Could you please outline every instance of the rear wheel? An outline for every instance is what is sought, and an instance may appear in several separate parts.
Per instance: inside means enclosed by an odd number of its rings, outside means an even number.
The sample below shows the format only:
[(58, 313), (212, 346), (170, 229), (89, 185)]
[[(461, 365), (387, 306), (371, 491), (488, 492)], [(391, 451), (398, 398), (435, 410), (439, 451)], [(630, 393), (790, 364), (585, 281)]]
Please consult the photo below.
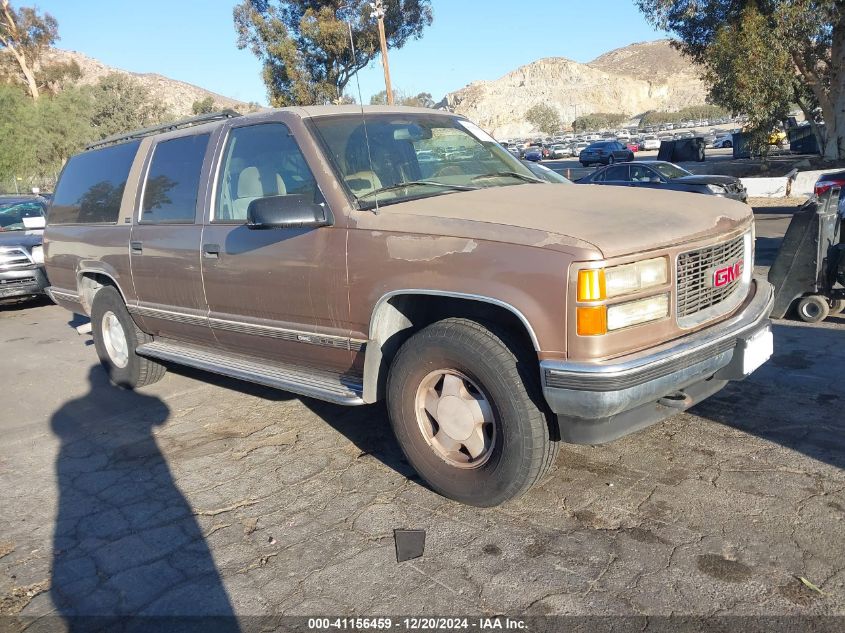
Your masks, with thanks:
[(835, 300), (830, 300), (830, 315), (836, 315), (841, 314), (845, 309), (845, 299), (839, 299)]
[(114, 287), (104, 287), (95, 294), (91, 312), (92, 331), (96, 350), (101, 363), (106, 370), (113, 383), (124, 388), (132, 389), (154, 383), (162, 378), (166, 370), (163, 365), (138, 355), (135, 350), (139, 345), (153, 340), (138, 328), (132, 319), (119, 292)]
[(409, 462), (434, 490), (447, 497), (475, 506), (494, 506), (524, 493), (552, 467), (559, 445), (556, 420), (546, 414), (532, 352), (509, 340), (507, 334), (474, 321), (452, 318), (430, 325), (410, 338), (397, 353), (388, 378), (387, 401), (391, 424), (401, 447)]
[(732, 148), (732, 142), (730, 141), (725, 141), (722, 145), (723, 148)]
[(815, 323), (823, 321), (830, 314), (830, 307), (826, 299), (819, 295), (812, 295), (801, 298), (798, 302), (796, 308), (798, 316), (802, 321), (809, 323)]
[(610, 155), (608, 158), (607, 164), (609, 165), (613, 165), (615, 163), (615, 159), (613, 155)]

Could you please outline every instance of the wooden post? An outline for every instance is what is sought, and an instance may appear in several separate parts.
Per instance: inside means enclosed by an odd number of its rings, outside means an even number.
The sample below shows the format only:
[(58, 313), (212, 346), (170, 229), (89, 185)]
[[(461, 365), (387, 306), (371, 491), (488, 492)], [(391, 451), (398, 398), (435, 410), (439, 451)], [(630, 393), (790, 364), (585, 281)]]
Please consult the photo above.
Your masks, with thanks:
[(385, 80), (387, 105), (394, 105), (394, 95), (393, 95), (390, 75), (388, 54), (384, 22), (384, 17), (385, 13), (383, 5), (383, 0), (376, 0), (375, 6), (378, 23), (379, 36)]

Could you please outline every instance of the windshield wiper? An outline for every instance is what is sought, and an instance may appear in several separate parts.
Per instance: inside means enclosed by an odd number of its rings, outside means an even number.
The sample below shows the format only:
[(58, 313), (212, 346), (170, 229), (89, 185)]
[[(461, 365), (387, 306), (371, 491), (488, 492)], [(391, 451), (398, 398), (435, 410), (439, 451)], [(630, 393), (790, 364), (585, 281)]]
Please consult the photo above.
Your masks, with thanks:
[(418, 180), (420, 181), (410, 181), (379, 188), (368, 193), (358, 197), (358, 201), (383, 193), (414, 186), (432, 186), (461, 191), (466, 191), (477, 190), (479, 187), (464, 185), (450, 184), (433, 181)]
[(536, 183), (544, 183), (544, 181), (540, 179), (513, 171), (503, 171), (487, 174), (483, 174), (473, 177), (470, 181), (474, 181), (485, 178), (506, 177), (511, 177), (523, 180), (527, 182)]

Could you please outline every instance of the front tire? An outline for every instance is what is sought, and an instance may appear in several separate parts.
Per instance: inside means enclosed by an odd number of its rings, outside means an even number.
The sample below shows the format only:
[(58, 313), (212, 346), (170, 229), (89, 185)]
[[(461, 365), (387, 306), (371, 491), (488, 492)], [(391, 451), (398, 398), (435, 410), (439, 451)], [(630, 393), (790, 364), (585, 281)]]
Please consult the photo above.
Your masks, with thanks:
[(559, 434), (555, 419), (547, 416), (540, 391), (536, 361), (531, 350), (522, 349), (503, 332), (467, 319), (450, 318), (430, 325), (410, 338), (399, 351), (391, 367), (387, 388), (387, 405), (393, 430), (408, 461), (436, 492), (460, 502), (481, 507), (495, 506), (524, 493), (550, 470), (559, 447)]
[(113, 287), (105, 286), (95, 294), (91, 312), (92, 331), (96, 350), (101, 363), (115, 385), (129, 389), (133, 389), (157, 382), (165, 375), (166, 368), (159, 363), (138, 355), (135, 351), (138, 345), (152, 341), (151, 337), (139, 329), (132, 319), (119, 292)]

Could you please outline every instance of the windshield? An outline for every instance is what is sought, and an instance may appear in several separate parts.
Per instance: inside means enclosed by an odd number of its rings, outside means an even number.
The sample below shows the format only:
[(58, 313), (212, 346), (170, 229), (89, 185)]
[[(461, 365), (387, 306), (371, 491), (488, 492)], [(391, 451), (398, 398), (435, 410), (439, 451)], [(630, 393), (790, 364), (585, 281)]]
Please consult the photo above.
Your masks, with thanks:
[(319, 117), (311, 120), (328, 151), (328, 157), (347, 188), (362, 209), (416, 199), (487, 187), (522, 184), (538, 181), (534, 175), (491, 137), (468, 121), (446, 116), (398, 113), (394, 114), (366, 114), (366, 131), (361, 115)]
[(656, 163), (651, 166), (667, 179), (679, 178), (690, 175), (690, 173), (675, 165), (670, 163)]
[(20, 201), (22, 202), (8, 203), (0, 202), (0, 231), (5, 231), (26, 230), (32, 228), (41, 228), (44, 226), (37, 222), (30, 222), (29, 219), (41, 218), (45, 218), (45, 210), (43, 204), (37, 201)]

